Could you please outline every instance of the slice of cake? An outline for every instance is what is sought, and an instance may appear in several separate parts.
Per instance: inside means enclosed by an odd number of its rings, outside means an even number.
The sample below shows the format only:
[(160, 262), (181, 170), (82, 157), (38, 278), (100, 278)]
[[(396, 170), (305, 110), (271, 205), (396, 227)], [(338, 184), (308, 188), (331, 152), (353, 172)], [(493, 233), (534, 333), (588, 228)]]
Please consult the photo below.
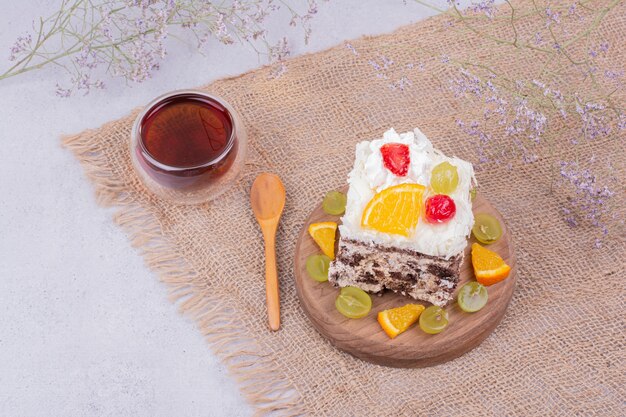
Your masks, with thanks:
[(357, 144), (355, 164), (348, 178), (349, 187), (346, 210), (339, 228), (341, 234), (337, 254), (329, 269), (329, 281), (338, 287), (355, 286), (372, 293), (378, 293), (386, 289), (440, 306), (445, 306), (451, 299), (458, 282), (464, 251), (473, 223), (470, 191), (475, 183), (473, 167), (469, 162), (453, 157), (447, 157), (437, 150), (419, 129), (399, 135), (392, 128), (380, 139)]

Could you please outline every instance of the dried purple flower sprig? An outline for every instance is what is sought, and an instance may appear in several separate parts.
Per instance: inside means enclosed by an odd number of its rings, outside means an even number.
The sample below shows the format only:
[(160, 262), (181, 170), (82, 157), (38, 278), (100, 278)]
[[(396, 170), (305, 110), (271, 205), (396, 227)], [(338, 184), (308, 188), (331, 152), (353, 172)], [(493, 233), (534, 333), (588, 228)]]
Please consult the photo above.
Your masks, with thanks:
[[(479, 157), (478, 162), (479, 166), (486, 163), (507, 163), (511, 158), (520, 157), (526, 163), (534, 162), (538, 159), (537, 148), (541, 144), (548, 125), (548, 119), (541, 106), (533, 96), (528, 90), (537, 87), (536, 83), (526, 88), (523, 82), (516, 83), (514, 94), (501, 87), (495, 74), (490, 74), (483, 79), (464, 68), (460, 68), (457, 76), (450, 78), (450, 89), (456, 97), (470, 100), (482, 109), (482, 117), (471, 121), (457, 120), (457, 125), (467, 134), (475, 139)], [(554, 101), (559, 103), (562, 98), (558, 90), (551, 91)], [(539, 84), (546, 92), (545, 85)]]
[[(13, 62), (12, 66), (0, 74), (0, 80), (52, 65), (61, 66), (68, 74), (70, 81), (68, 85), (57, 85), (57, 95), (65, 97), (77, 91), (87, 93), (93, 88), (104, 88), (103, 78), (110, 76), (120, 77), (133, 82), (142, 82), (149, 78), (160, 66), (167, 54), (166, 41), (170, 38), (187, 39), (190, 33), (196, 40), (198, 49), (202, 48), (209, 38), (214, 38), (225, 44), (248, 43), (271, 63), (278, 63), (273, 76), (280, 76), (286, 69), (283, 62), (290, 52), (286, 39), (282, 38), (276, 43), (269, 43), (267, 33), (263, 26), (268, 16), (278, 11), (281, 7), (287, 9), (291, 16), (290, 25), (303, 27), (306, 42), (311, 34), (310, 21), (317, 12), (317, 0), (297, 0), (298, 7), (289, 5), (286, 0), (235, 0), (227, 2), (184, 0), (62, 0), (59, 10), (47, 18), (40, 18), (37, 27), (33, 28), (34, 34), (21, 35), (10, 49), (9, 61)], [(306, 9), (301, 13), (296, 11), (304, 5)]]
[[(560, 182), (568, 189), (573, 190), (573, 197), (569, 197), (567, 206), (561, 208), (567, 224), (576, 228), (583, 219), (599, 230), (599, 236), (594, 237), (594, 248), (602, 248), (603, 240), (609, 233), (609, 224), (621, 221), (623, 227), (623, 219), (617, 219), (612, 209), (613, 199), (616, 194), (609, 185), (600, 183), (594, 173), (588, 168), (581, 167), (579, 163), (574, 161), (560, 161)], [(610, 178), (610, 183), (617, 183), (617, 178)], [(594, 164), (593, 156), (588, 163)]]
[[(536, 79), (528, 83), (518, 80), (514, 92), (506, 80), (499, 80), (494, 73), (479, 77), (461, 67), (457, 76), (450, 79), (450, 89), (456, 97), (470, 102), (477, 108), (481, 109), (482, 117), (468, 120), (456, 120), (457, 126), (475, 142), (479, 169), (488, 164), (505, 164), (511, 168), (510, 161), (516, 157), (527, 163), (537, 162), (542, 154), (547, 151), (553, 161), (558, 153), (573, 146), (580, 146), (571, 150), (576, 154), (584, 155), (589, 153), (588, 143), (602, 139), (624, 141), (626, 125), (624, 113), (608, 108), (607, 100), (584, 101), (576, 94), (567, 94)], [(552, 186), (558, 185), (574, 190), (574, 196), (564, 201), (563, 215), (567, 223), (572, 226), (588, 224), (601, 230), (593, 246), (600, 248), (609, 233), (609, 227), (615, 223), (606, 220), (611, 214), (611, 201), (615, 193), (606, 185), (600, 186), (592, 169), (597, 168), (591, 159), (585, 169), (580, 169), (577, 163), (557, 161), (560, 179), (554, 177)], [(567, 124), (571, 131), (577, 132), (570, 139), (550, 134), (551, 124)]]
[[(443, 10), (426, 0), (414, 1), (449, 15), (444, 27), (449, 30), (464, 31), (488, 40), (497, 48), (509, 48), (512, 59), (541, 59), (543, 63), (541, 71), (527, 78), (510, 79), (508, 74), (501, 74), (487, 54), (478, 62), (458, 56), (447, 56), (442, 62), (450, 65), (449, 87), (456, 98), (467, 103), (475, 114), (466, 120), (457, 120), (457, 126), (475, 142), (479, 169), (486, 164), (503, 164), (511, 168), (513, 158), (529, 163), (550, 161), (553, 166), (552, 186), (574, 189), (574, 195), (566, 203), (563, 213), (569, 225), (589, 224), (602, 230), (594, 246), (600, 247), (609, 230), (610, 201), (615, 199), (613, 193), (624, 192), (599, 186), (593, 171), (602, 169), (591, 161), (584, 168), (557, 161), (561, 152), (578, 155), (589, 155), (592, 142), (599, 141), (621, 141), (625, 138), (626, 120), (623, 98), (623, 69), (606, 67), (612, 45), (598, 37), (596, 29), (607, 15), (619, 4), (619, 0), (596, 1), (588, 0), (574, 0), (570, 3), (539, 0), (513, 3), (506, 0), (504, 6), (497, 8), (489, 0), (476, 0), (463, 11), (455, 0), (448, 0), (448, 10)], [(573, 137), (561, 137), (558, 126), (567, 126)]]
[[(374, 71), (378, 79), (386, 80), (389, 89), (403, 91), (413, 84), (403, 70), (411, 70), (415, 66), (412, 64), (407, 64), (402, 68), (398, 68), (394, 61), (383, 55), (381, 55), (376, 59), (369, 60), (368, 63)], [(346, 44), (346, 47), (357, 57), (358, 53), (351, 44)], [(400, 70), (400, 75), (394, 74)]]

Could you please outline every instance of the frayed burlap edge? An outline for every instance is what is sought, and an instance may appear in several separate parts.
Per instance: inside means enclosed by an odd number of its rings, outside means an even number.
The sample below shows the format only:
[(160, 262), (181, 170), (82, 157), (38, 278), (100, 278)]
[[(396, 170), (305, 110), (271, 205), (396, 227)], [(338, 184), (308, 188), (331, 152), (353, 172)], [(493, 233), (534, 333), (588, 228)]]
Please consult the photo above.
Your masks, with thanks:
[[(166, 240), (159, 222), (150, 212), (132, 199), (123, 186), (123, 182), (113, 180), (105, 155), (90, 139), (89, 130), (79, 134), (62, 136), (62, 145), (75, 154), (89, 179), (94, 183), (98, 205), (118, 208), (113, 219), (129, 236), (132, 246), (139, 249), (147, 266), (158, 274), (160, 280), (168, 286), (169, 300), (178, 305), (181, 313), (193, 320), (207, 341), (214, 354), (218, 356), (238, 383), (241, 390), (249, 403), (255, 407), (255, 415), (266, 414), (292, 416), (305, 415), (305, 410), (300, 401), (299, 395), (287, 378), (281, 377), (281, 373), (271, 357), (263, 354), (254, 340), (247, 336), (243, 328), (233, 323), (232, 314), (217, 295), (206, 291), (204, 277), (196, 272), (173, 245)], [(116, 122), (109, 122), (104, 128)]]

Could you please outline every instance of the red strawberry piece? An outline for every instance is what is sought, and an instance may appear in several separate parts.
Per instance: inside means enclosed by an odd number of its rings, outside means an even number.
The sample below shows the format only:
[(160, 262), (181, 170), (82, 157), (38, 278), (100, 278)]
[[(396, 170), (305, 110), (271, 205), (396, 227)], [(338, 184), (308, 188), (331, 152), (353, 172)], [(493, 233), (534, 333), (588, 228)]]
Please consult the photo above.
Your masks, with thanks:
[(407, 145), (398, 143), (389, 143), (382, 146), (380, 149), (383, 159), (384, 166), (390, 171), (397, 176), (406, 176), (408, 172), (410, 161), (409, 148)]
[(443, 194), (438, 194), (427, 198), (425, 205), (425, 217), (428, 222), (433, 223), (443, 223), (448, 221), (456, 214), (456, 206), (452, 198)]

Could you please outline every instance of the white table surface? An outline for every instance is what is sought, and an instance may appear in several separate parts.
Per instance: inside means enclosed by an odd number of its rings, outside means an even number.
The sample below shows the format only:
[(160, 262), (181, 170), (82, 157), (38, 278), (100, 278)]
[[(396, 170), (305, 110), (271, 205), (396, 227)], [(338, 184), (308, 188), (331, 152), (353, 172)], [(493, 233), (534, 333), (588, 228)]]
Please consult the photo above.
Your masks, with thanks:
[[(144, 266), (140, 256), (111, 218), (112, 210), (97, 206), (92, 187), (72, 154), (60, 146), (59, 136), (95, 127), (126, 114), (131, 109), (167, 91), (205, 84), (215, 79), (244, 72), (260, 65), (256, 54), (247, 46), (226, 46), (210, 43), (203, 56), (187, 45), (175, 42), (166, 61), (154, 78), (142, 84), (128, 86), (121, 80), (107, 82), (107, 89), (63, 100), (54, 95), (54, 84), (64, 75), (53, 67), (0, 82), (0, 416), (246, 416), (253, 412), (226, 370), (212, 353), (191, 320), (182, 317), (167, 299), (165, 286)], [(270, 33), (276, 38), (286, 34), (293, 45), (294, 54), (320, 50), (361, 35), (385, 33), (433, 13), (409, 0), (405, 6), (403, 0), (333, 0), (321, 4), (313, 25), (311, 44), (304, 46), (300, 32), (287, 28), (285, 20), (274, 18), (269, 24)], [(16, 1), (0, 0), (0, 71), (7, 67), (8, 49), (39, 15), (49, 15), (59, 1), (33, 0)]]

